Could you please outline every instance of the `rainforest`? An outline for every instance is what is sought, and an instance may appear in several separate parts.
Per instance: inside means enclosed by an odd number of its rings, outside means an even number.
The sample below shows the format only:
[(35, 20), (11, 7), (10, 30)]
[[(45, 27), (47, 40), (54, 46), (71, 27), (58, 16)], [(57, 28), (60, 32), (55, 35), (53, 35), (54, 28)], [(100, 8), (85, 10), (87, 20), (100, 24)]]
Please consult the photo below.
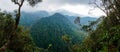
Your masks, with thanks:
[(120, 52), (120, 1), (118, 0), (50, 0), (52, 1), (46, 0), (0, 0), (0, 52)]

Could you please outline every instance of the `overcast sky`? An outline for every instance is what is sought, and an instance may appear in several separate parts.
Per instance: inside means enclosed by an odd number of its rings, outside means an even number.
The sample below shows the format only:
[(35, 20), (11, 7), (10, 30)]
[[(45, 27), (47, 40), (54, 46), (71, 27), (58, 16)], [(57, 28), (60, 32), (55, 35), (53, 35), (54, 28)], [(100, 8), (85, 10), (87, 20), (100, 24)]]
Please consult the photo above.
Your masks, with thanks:
[[(105, 14), (99, 9), (97, 8), (93, 9), (95, 10), (89, 11), (95, 7), (88, 4), (89, 2), (89, 0), (42, 0), (44, 1), (38, 4), (34, 7), (30, 7), (27, 2), (25, 2), (22, 8), (22, 11), (31, 12), (33, 12), (43, 10), (50, 12), (53, 12), (59, 10), (64, 10), (74, 13), (79, 14), (85, 16), (99, 17)], [(11, 12), (16, 9), (17, 9), (17, 5), (14, 4), (10, 1), (12, 0), (0, 0), (0, 7), (2, 10), (6, 10)], [(92, 1), (94, 0), (90, 0)]]

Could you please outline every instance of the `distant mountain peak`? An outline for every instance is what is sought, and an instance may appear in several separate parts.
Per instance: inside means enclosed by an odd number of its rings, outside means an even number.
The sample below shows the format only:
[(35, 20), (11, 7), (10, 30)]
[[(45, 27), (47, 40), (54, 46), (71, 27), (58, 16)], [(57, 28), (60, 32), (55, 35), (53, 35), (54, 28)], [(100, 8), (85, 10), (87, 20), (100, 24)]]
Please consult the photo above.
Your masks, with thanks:
[(56, 10), (55, 13), (59, 13), (63, 15), (74, 16), (80, 16), (82, 15), (78, 14), (65, 10)]
[(63, 16), (63, 15), (59, 13), (55, 13), (55, 14), (52, 15), (54, 16)]

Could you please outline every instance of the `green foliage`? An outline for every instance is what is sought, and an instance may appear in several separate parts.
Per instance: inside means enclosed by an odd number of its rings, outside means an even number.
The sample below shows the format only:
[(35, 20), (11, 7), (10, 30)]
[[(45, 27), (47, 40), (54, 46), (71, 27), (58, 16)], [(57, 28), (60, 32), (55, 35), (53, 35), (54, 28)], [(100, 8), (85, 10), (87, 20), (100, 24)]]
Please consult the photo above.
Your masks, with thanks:
[(27, 0), (30, 6), (34, 6), (40, 2), (42, 2), (42, 0)]
[(67, 35), (63, 35), (62, 38), (63, 41), (66, 42), (70, 42), (70, 37)]
[[(115, 52), (119, 51), (120, 47), (119, 45), (118, 47), (119, 43), (118, 43), (120, 40), (120, 34), (119, 36), (120, 32), (120, 25), (116, 23), (118, 23), (118, 21), (114, 21), (113, 17), (110, 15), (109, 17), (105, 17), (101, 23), (100, 21), (100, 23), (96, 29), (97, 30), (95, 30), (88, 34), (90, 34), (90, 35), (86, 37), (86, 38), (83, 42), (82, 44), (83, 50), (86, 50), (85, 52), (89, 52), (87, 50), (88, 50), (92, 52), (109, 52), (107, 51)], [(111, 20), (112, 17), (113, 20)]]
[[(29, 4), (30, 6), (34, 6), (43, 0), (26, 0)], [(19, 4), (20, 6), (21, 1), (25, 1), (23, 0), (10, 0), (16, 4)]]
[(85, 35), (83, 32), (78, 32), (69, 20), (64, 16), (60, 14), (56, 14), (54, 15), (49, 17), (43, 18), (42, 18), (36, 22), (36, 23), (32, 25), (31, 32), (32, 38), (33, 36), (34, 41), (38, 47), (43, 47), (41, 48), (47, 49), (50, 43), (51, 44), (52, 44), (51, 50), (54, 52), (68, 52), (67, 44), (63, 42), (62, 37), (63, 35), (67, 34), (68, 36), (65, 36), (64, 35), (64, 40), (70, 41), (68, 40), (69, 38), (67, 37), (69, 36), (71, 39), (72, 44), (78, 43), (82, 43), (80, 42), (84, 39)]
[(1, 12), (0, 15), (0, 48), (2, 46), (8, 41), (10, 36), (13, 35), (13, 31), (15, 34), (8, 46), (8, 49), (4, 50), (7, 52), (13, 52), (11, 51), (16, 52), (33, 52), (33, 48), (35, 47), (33, 41), (31, 37), (30, 38), (29, 30), (25, 29), (24, 30), (22, 26), (19, 26), (17, 30), (18, 31), (14, 31), (14, 22), (15, 24), (14, 20), (10, 14), (6, 14)]
[(10, 14), (7, 14), (0, 12), (0, 44), (1, 42), (0, 47), (6, 42), (10, 35), (12, 35), (11, 31), (12, 33), (14, 28), (12, 27), (14, 27), (14, 23), (13, 19), (12, 19)]

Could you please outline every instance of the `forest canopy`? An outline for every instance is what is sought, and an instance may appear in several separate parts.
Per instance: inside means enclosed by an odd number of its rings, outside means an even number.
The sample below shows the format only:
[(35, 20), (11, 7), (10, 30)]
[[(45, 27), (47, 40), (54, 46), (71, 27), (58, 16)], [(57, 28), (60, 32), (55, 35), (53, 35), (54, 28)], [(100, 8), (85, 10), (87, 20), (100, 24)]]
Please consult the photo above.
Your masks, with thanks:
[[(22, 7), (25, 2), (28, 2), (29, 5), (33, 7), (37, 4), (44, 1), (41, 0), (11, 0), (11, 2), (18, 6), (18, 8), (15, 12), (15, 16), (13, 13), (0, 11), (0, 52), (120, 52), (120, 0), (95, 0), (89, 4), (93, 4), (93, 5), (98, 8), (106, 14), (105, 16), (102, 16), (98, 18), (99, 19), (93, 21), (89, 21), (89, 24), (84, 24), (86, 25), (81, 24), (81, 17), (77, 16), (74, 16), (74, 18), (73, 22), (69, 20), (69, 17), (71, 16), (63, 15), (61, 13), (57, 13), (53, 14), (52, 11), (49, 16), (47, 13), (47, 17), (42, 17), (33, 21), (30, 22), (28, 22), (32, 25), (31, 26), (24, 26), (28, 24), (26, 24), (23, 22), (25, 21), (21, 22), (25, 24), (25, 25), (23, 25), (19, 24), (22, 16), (21, 17), (22, 12), (21, 11)], [(72, 15), (74, 13), (68, 13)], [(32, 16), (28, 16), (29, 18)], [(28, 19), (26, 18), (25, 18), (26, 20)], [(100, 1), (99, 3), (97, 2)], [(98, 14), (100, 13), (95, 13)], [(36, 16), (39, 17), (41, 16)], [(36, 18), (31, 18), (34, 19)], [(51, 15), (52, 14), (54, 15)], [(32, 24), (31, 23), (32, 22)]]

